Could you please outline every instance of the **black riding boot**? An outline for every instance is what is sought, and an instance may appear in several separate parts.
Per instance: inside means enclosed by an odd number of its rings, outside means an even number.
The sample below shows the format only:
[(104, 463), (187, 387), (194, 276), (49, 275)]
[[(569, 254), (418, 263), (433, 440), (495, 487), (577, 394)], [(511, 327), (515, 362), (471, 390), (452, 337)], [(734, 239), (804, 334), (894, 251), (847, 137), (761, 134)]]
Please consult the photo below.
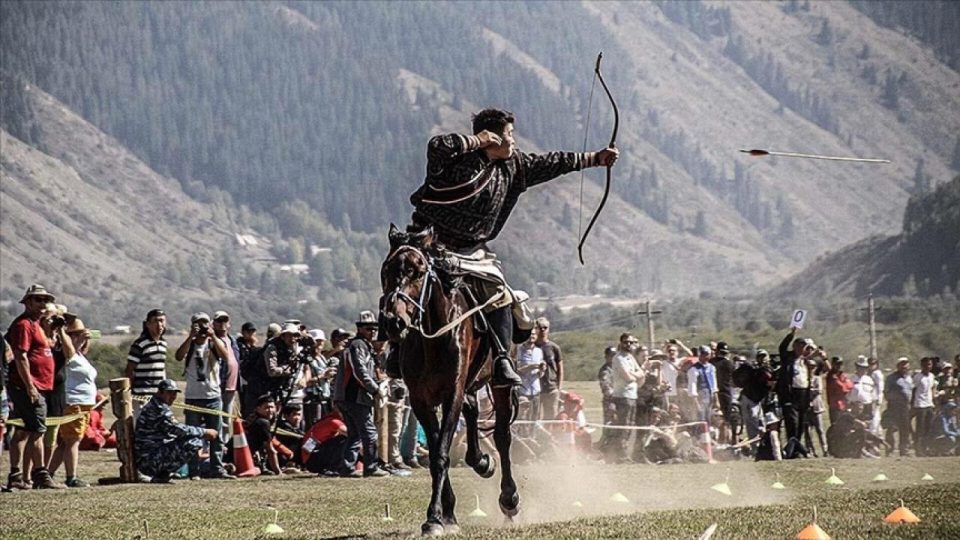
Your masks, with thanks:
[(495, 354), (492, 372), (491, 387), (510, 387), (523, 385), (521, 379), (515, 370), (512, 361), (509, 357), (507, 351), (512, 339), (513, 321), (511, 307), (507, 306), (485, 314), (492, 335)]

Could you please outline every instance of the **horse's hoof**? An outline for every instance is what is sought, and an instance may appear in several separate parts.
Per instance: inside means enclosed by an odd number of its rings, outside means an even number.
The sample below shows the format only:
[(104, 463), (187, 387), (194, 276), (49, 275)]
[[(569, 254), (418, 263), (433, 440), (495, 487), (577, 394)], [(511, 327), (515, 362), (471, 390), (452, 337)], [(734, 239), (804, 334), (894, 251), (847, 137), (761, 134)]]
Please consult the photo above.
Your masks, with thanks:
[(430, 522), (428, 521), (423, 524), (421, 528), (421, 536), (441, 536), (444, 534), (445, 530), (443, 525), (439, 523)]
[(490, 455), (484, 455), (478, 464), (473, 468), (476, 473), (483, 478), (487, 479), (492, 477), (496, 471), (496, 462)]
[(504, 516), (511, 519), (519, 513), (519, 506), (520, 498), (518, 494), (515, 493), (506, 500), (502, 494), (498, 501), (500, 509)]

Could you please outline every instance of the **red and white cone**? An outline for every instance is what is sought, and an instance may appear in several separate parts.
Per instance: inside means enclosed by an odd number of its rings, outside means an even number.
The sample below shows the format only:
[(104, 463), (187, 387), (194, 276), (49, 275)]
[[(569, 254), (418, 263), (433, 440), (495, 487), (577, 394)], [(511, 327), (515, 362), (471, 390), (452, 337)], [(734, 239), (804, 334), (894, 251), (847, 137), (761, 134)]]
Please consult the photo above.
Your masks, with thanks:
[(233, 458), (236, 469), (235, 475), (238, 477), (253, 477), (261, 474), (260, 469), (254, 466), (252, 455), (247, 442), (243, 428), (242, 423), (239, 418), (233, 418), (233, 444), (234, 450)]

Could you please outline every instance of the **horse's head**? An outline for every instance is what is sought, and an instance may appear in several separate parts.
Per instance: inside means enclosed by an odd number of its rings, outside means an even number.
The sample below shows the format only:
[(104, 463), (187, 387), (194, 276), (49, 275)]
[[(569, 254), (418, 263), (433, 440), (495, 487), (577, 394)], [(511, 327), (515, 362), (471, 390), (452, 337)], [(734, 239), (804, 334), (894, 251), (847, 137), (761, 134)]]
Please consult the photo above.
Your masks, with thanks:
[(389, 235), (391, 251), (381, 268), (382, 299), (381, 312), (388, 336), (392, 341), (403, 340), (410, 328), (418, 328), (424, 312), (431, 270), (431, 263), (424, 251), (433, 246), (433, 234), (430, 228), (418, 233), (408, 233), (400, 231), (395, 225), (391, 224)]

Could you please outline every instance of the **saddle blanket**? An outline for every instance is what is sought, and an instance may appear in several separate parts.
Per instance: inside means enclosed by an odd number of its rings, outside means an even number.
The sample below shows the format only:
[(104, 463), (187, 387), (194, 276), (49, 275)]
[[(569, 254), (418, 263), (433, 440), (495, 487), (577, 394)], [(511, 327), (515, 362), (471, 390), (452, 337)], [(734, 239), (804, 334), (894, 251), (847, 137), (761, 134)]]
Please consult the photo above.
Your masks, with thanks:
[(446, 264), (450, 267), (471, 277), (477, 294), (483, 297), (477, 300), (482, 303), (502, 291), (505, 295), (486, 309), (487, 312), (507, 306), (512, 306), (512, 313), (517, 327), (523, 330), (531, 330), (534, 326), (535, 318), (532, 309), (526, 304), (530, 297), (525, 291), (513, 289), (507, 282), (500, 263), (495, 253), (484, 248), (480, 248), (470, 253), (461, 253), (446, 251)]

